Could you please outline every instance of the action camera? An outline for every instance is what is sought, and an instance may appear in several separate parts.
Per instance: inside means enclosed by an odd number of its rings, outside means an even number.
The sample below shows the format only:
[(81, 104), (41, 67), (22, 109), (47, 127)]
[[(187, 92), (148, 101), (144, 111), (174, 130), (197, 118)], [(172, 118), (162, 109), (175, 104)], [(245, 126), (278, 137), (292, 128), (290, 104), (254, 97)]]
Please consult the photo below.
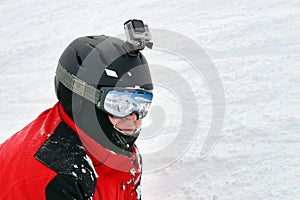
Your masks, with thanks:
[(133, 45), (136, 49), (141, 50), (146, 46), (151, 49), (153, 45), (153, 43), (149, 41), (153, 38), (152, 37), (147, 24), (144, 24), (142, 20), (133, 19), (125, 22), (124, 25), (125, 32), (127, 39), (128, 42)]

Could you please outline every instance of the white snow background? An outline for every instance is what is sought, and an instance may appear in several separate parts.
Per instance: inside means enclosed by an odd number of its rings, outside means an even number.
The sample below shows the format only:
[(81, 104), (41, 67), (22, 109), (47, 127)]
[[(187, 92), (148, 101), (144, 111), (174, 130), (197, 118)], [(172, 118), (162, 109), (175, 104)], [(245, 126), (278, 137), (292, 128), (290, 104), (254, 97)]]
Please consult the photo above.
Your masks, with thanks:
[[(134, 2), (127, 0), (92, 0), (88, 1), (78, 0), (51, 1), (41, 0), (24, 0), (20, 1), (2, 0), (0, 4), (0, 74), (0, 142), (4, 142), (7, 138), (33, 120), (44, 110), (53, 106), (56, 101), (53, 80), (57, 62), (62, 52), (73, 39), (81, 36), (103, 34), (113, 36), (123, 32), (123, 24), (126, 20), (134, 18), (141, 19), (148, 23), (150, 27), (170, 30), (182, 34), (191, 39), (204, 49), (216, 66), (224, 85), (226, 105), (226, 115), (221, 137), (216, 146), (206, 158), (199, 157), (203, 137), (198, 136), (182, 157), (176, 160), (170, 165), (154, 172), (144, 173), (142, 180), (142, 195), (145, 200), (161, 199), (240, 200), (266, 199), (295, 200), (300, 199), (300, 125), (299, 120), (300, 100), (300, 67), (300, 0), (294, 0), (209, 0), (169, 1), (154, 0)], [(201, 106), (205, 100), (209, 106), (209, 94), (203, 85), (203, 90), (195, 93)], [(157, 63), (175, 62), (167, 55), (148, 58), (150, 65), (152, 58)], [(201, 116), (201, 110), (198, 111), (204, 128), (209, 124), (208, 116)], [(153, 145), (138, 146), (142, 152), (157, 148)], [(191, 83), (203, 83), (196, 77), (186, 74)], [(209, 112), (210, 106), (203, 107), (203, 113)], [(152, 162), (164, 160), (163, 155)], [(173, 129), (177, 130), (178, 123), (173, 123)]]

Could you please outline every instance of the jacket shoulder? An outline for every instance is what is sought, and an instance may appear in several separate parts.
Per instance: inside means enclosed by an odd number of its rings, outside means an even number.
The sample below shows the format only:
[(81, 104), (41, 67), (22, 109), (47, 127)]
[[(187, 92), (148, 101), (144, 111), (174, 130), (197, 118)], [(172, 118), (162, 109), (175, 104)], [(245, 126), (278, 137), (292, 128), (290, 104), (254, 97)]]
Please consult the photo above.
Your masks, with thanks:
[(43, 144), (36, 153), (35, 156), (36, 159), (57, 173), (59, 177), (67, 177), (79, 182), (83, 185), (88, 196), (92, 196), (93, 193), (96, 186), (97, 176), (94, 168), (92, 163), (76, 133), (71, 130), (63, 121), (57, 127), (54, 132)]

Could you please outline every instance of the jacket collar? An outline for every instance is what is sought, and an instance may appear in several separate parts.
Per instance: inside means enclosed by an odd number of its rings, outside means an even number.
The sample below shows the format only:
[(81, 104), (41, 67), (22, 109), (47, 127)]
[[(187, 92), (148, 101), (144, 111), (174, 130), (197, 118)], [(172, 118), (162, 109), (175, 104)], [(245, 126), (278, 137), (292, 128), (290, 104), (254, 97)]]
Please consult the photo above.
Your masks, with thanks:
[(104, 164), (112, 168), (116, 169), (120, 171), (125, 171), (127, 172), (134, 167), (138, 169), (140, 168), (138, 161), (136, 150), (136, 148), (134, 147), (129, 157), (119, 154), (117, 154), (113, 152), (108, 150), (99, 144), (91, 138), (77, 126), (64, 110), (60, 102), (59, 105), (59, 114), (61, 118), (79, 137), (88, 154), (92, 161), (95, 166), (103, 165)]

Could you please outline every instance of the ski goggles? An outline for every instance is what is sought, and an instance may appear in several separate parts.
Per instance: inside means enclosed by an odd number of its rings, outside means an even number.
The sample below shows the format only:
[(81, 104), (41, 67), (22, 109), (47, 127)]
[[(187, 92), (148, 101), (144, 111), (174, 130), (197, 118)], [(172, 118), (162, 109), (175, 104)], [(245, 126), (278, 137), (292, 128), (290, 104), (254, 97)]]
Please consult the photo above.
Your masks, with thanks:
[(144, 118), (150, 109), (153, 97), (153, 94), (149, 91), (141, 89), (114, 88), (112, 87), (102, 87), (101, 90), (102, 92), (100, 100), (97, 105), (97, 108), (106, 112), (114, 116), (114, 117), (123, 118), (128, 116), (134, 113), (137, 114), (137, 118), (140, 119)]

